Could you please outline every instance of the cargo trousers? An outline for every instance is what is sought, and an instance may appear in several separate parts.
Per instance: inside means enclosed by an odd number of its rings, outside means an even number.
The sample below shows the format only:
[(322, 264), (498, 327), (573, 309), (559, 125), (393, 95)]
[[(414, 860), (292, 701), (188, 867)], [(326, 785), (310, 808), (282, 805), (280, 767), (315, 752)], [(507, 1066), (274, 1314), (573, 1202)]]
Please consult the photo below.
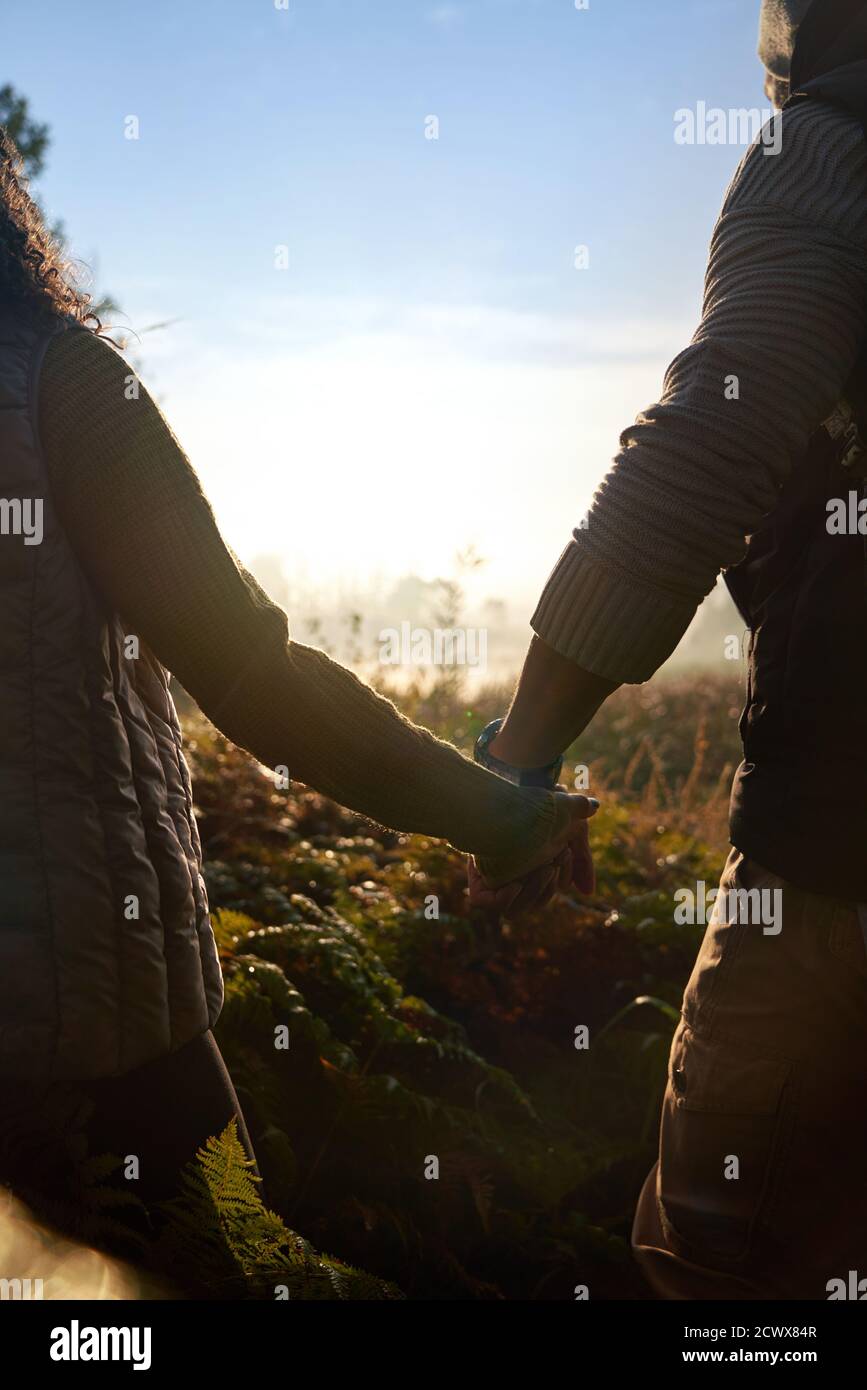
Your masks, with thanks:
[[(683, 997), (681, 1020), (673, 1037), (661, 1119), (659, 1156), (642, 1189), (633, 1225), (632, 1250), (657, 1296), (669, 1299), (826, 1299), (867, 1294), (867, 914), (865, 906), (813, 894), (794, 887), (732, 849), (702, 945)], [(761, 911), (761, 902), (778, 904), (778, 921)]]

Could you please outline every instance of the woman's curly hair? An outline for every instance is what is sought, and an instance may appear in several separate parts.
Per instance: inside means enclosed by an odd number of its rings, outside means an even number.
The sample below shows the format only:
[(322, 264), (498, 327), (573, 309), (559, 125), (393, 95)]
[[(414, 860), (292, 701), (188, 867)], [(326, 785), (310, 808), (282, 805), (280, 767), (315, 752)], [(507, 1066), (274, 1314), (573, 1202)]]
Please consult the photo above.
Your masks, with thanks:
[(92, 308), (92, 296), (77, 284), (74, 269), (61, 244), (46, 226), (42, 213), (28, 191), (26, 174), (16, 145), (4, 127), (0, 124), (0, 306), (32, 310), (39, 316), (69, 319), (98, 331), (100, 326), (98, 317)]

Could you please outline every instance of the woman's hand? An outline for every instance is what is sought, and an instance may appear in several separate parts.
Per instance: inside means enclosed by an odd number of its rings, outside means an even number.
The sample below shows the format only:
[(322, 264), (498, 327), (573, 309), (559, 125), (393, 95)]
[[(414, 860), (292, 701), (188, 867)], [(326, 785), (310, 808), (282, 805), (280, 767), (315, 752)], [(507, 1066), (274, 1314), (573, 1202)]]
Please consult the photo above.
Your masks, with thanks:
[(530, 863), (522, 866), (515, 878), (508, 878), (508, 864), (485, 859), (483, 867), (472, 857), (468, 860), (468, 884), (470, 901), (473, 906), (515, 915), (545, 905), (555, 893), (573, 888), (582, 893), (592, 893), (596, 884), (589, 841), (588, 822), (598, 809), (599, 802), (595, 799), (558, 790), (555, 794), (556, 816), (554, 828), (548, 841)]

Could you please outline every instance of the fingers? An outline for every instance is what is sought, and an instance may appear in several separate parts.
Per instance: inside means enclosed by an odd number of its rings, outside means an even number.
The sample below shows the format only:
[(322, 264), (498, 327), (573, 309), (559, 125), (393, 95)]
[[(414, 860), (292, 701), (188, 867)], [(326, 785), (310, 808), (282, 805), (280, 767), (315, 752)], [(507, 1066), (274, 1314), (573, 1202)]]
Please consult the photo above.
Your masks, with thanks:
[(558, 819), (562, 826), (569, 826), (574, 830), (581, 824), (590, 820), (597, 812), (600, 804), (597, 798), (574, 793), (568, 793), (558, 788), (554, 793), (558, 811)]
[(573, 851), (570, 844), (555, 863), (559, 864), (560, 870), (557, 891), (564, 892), (573, 884), (575, 868)]
[(471, 858), (468, 862), (468, 885), (470, 902), (474, 907), (503, 914), (518, 915), (534, 907), (544, 905), (557, 889), (561, 872), (560, 868), (552, 864), (533, 871), (524, 878), (497, 888), (488, 887)]
[(477, 908), (505, 913), (511, 910), (522, 889), (522, 882), (513, 882), (498, 888), (491, 888), (485, 882), (479, 871), (474, 859), (470, 857), (467, 862), (468, 891), (471, 904)]
[(571, 850), (567, 849), (553, 863), (533, 870), (521, 880), (496, 889), (488, 888), (473, 862), (469, 860), (468, 869), (469, 893), (471, 904), (478, 908), (495, 911), (515, 917), (531, 910), (536, 910), (548, 904), (556, 893), (567, 891), (571, 885), (573, 872)]
[(474, 859), (468, 859), (468, 885), (470, 902), (474, 906), (514, 916), (544, 906), (558, 893), (567, 892), (573, 888), (583, 894), (592, 894), (595, 889), (595, 874), (587, 824), (600, 807), (597, 798), (557, 791), (556, 795), (558, 824), (549, 842), (547, 862), (530, 869), (519, 879), (492, 887), (483, 878)]
[(486, 905), (491, 909), (502, 915), (508, 914), (515, 911), (515, 904), (521, 893), (521, 884), (512, 884), (493, 891), (491, 901)]
[(596, 798), (556, 791), (555, 796), (557, 824), (552, 836), (551, 847), (555, 853), (571, 842), (575, 837), (586, 833), (588, 821), (595, 815), (599, 808), (599, 803)]
[(577, 837), (571, 842), (570, 847), (572, 858), (572, 883), (576, 890), (586, 895), (592, 894), (595, 890), (595, 870), (586, 823)]
[(560, 871), (552, 864), (532, 871), (520, 884), (520, 892), (510, 906), (510, 911), (513, 916), (544, 906), (551, 900), (557, 887)]

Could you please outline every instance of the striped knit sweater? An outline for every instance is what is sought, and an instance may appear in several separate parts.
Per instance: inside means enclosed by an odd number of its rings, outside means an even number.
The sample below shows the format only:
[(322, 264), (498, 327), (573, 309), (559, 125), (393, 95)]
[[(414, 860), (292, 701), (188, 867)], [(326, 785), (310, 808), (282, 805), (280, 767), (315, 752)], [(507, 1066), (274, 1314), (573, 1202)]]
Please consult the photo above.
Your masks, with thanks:
[(154, 401), (141, 383), (130, 392), (131, 368), (103, 339), (79, 328), (55, 336), (47, 348), (39, 389), (39, 430), (57, 511), (78, 559), (99, 593), (179, 680), (219, 729), (270, 767), (286, 766), (290, 775), (385, 826), (437, 836), (475, 854), (491, 886), (513, 879), (547, 855), (549, 844), (569, 820), (563, 798), (544, 789), (517, 787), (469, 761), (455, 748), (401, 716), (396, 707), (323, 652), (290, 639), (287, 614), (270, 599), (225, 544), (198, 477)]
[(729, 188), (711, 242), (701, 323), (689, 346), (669, 365), (660, 400), (621, 435), (621, 449), (597, 492), (585, 526), (575, 531), (544, 590), (531, 623), (540, 638), (586, 669), (616, 682), (646, 681), (674, 649), (720, 571), (742, 558), (748, 535), (774, 506), (780, 489), (806, 449), (807, 440), (839, 401), (867, 330), (867, 149), (860, 124), (834, 109), (809, 100), (784, 111), (780, 153), (771, 156), (755, 145), (746, 153)]

